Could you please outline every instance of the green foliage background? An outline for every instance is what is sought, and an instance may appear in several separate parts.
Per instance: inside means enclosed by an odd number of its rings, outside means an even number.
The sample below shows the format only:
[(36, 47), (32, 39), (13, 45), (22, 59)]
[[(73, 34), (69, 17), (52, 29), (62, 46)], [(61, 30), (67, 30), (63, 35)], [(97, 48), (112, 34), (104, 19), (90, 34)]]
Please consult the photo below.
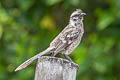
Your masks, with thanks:
[(80, 45), (79, 46), (70, 56), (73, 60), (74, 61), (79, 64), (80, 68), (80, 69), (77, 74), (77, 80), (120, 80), (120, 0), (0, 0), (0, 80), (33, 80), (34, 78), (35, 65), (36, 63), (31, 64), (31, 65), (23, 70), (18, 72), (14, 72), (14, 69), (24, 61), (33, 56), (39, 52), (47, 48), (49, 44), (55, 37), (68, 23), (70, 14), (75, 10), (75, 9), (80, 8), (85, 12), (88, 14), (84, 17), (84, 19), (85, 33), (82, 40)]

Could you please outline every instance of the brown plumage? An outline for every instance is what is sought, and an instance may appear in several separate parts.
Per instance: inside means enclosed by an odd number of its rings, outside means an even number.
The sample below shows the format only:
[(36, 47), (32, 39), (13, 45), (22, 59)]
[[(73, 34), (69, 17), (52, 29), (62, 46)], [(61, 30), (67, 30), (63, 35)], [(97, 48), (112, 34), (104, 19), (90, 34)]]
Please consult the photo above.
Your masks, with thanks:
[(36, 59), (41, 56), (45, 54), (49, 53), (53, 54), (50, 56), (55, 56), (59, 53), (63, 54), (65, 57), (71, 61), (72, 61), (70, 57), (68, 55), (79, 45), (84, 32), (83, 24), (82, 20), (83, 22), (83, 16), (87, 14), (83, 13), (81, 9), (76, 9), (76, 11), (75, 11), (71, 14), (69, 23), (56, 38), (51, 42), (49, 47), (45, 50), (44, 51), (39, 53), (26, 61), (17, 68), (16, 68), (15, 72), (16, 71), (20, 70), (26, 67), (30, 64)]

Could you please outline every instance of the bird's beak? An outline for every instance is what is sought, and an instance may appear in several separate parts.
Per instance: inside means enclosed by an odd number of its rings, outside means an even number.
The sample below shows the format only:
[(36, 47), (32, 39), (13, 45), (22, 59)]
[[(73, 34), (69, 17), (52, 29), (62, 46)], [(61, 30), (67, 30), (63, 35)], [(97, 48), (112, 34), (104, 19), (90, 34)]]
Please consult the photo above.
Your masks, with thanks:
[(81, 13), (82, 16), (85, 16), (87, 14), (85, 13)]

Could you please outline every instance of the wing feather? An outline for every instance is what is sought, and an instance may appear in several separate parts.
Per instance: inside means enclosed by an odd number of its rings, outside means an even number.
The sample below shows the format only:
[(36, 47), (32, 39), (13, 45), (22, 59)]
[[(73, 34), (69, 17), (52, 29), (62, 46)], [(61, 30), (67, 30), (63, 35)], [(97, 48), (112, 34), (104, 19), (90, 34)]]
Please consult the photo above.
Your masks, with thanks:
[(79, 32), (78, 29), (77, 29), (74, 27), (66, 27), (55, 39), (51, 42), (50, 46), (55, 46), (57, 52), (61, 52), (63, 50), (68, 46), (74, 42), (78, 37), (79, 36)]

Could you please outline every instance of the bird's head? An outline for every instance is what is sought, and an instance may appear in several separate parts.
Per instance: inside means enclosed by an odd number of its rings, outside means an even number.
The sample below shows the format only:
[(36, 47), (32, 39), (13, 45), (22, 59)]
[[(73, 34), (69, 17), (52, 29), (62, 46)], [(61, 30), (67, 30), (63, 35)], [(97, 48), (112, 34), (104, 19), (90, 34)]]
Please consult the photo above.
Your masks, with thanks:
[(83, 15), (84, 16), (87, 14), (85, 13), (80, 9), (75, 9), (77, 10), (73, 12), (70, 17), (70, 24), (76, 25), (82, 23), (83, 19)]

